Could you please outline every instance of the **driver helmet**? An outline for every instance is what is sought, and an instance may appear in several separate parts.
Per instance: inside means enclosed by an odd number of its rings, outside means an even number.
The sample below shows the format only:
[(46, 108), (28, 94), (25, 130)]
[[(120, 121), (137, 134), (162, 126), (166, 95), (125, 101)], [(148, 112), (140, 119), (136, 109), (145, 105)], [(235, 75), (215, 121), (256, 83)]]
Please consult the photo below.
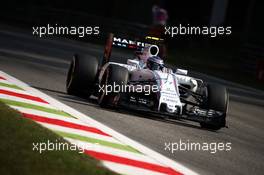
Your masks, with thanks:
[(145, 64), (147, 61), (147, 60), (150, 56), (148, 49), (148, 47), (138, 47), (136, 51), (135, 52), (136, 55), (138, 59), (143, 61)]
[(147, 61), (147, 68), (149, 68), (151, 70), (160, 70), (164, 67), (164, 63), (162, 59), (160, 57), (156, 56), (151, 56), (153, 57), (149, 57)]
[(135, 54), (138, 55), (142, 55), (144, 50), (144, 48), (142, 47), (137, 47), (135, 51)]

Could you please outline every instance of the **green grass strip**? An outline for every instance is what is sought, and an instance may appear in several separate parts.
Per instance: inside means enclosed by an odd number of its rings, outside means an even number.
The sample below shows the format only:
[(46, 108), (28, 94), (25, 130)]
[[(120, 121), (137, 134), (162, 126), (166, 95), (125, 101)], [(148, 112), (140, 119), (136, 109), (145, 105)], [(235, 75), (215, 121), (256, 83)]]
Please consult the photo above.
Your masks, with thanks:
[(69, 138), (78, 140), (91, 143), (96, 144), (96, 143), (104, 146), (113, 148), (122, 150), (131, 152), (136, 153), (140, 153), (140, 152), (133, 148), (127, 145), (117, 144), (119, 143), (114, 143), (107, 141), (97, 139), (88, 137), (82, 136), (76, 134), (66, 133), (61, 131), (57, 131), (55, 130), (54, 132), (64, 137), (68, 137)]
[[(70, 143), (58, 135), (48, 129), (43, 127), (32, 120), (25, 118), (17, 111), (0, 102), (0, 139), (1, 137), (0, 146), (0, 161), (1, 163), (0, 174), (11, 175), (15, 174), (28, 175), (42, 174), (43, 175), (81, 175), (85, 174), (90, 175), (118, 175), (110, 171), (102, 166), (101, 162), (85, 154), (81, 154), (79, 150), (66, 149), (62, 150), (49, 150), (47, 149), (40, 154), (40, 143), (43, 144), (49, 142), (55, 144), (68, 144), (70, 149)], [(38, 144), (38, 149), (34, 149), (33, 144)], [(47, 144), (45, 148), (49, 148)]]
[(0, 86), (11, 88), (19, 90), (25, 90), (17, 86), (12, 84), (8, 84), (0, 82)]
[(45, 112), (54, 114), (61, 115), (65, 117), (69, 117), (74, 118), (74, 117), (62, 111), (50, 108), (48, 108), (36, 105), (23, 102), (21, 102), (5, 99), (0, 99), (0, 101), (9, 105), (21, 107), (37, 110)]

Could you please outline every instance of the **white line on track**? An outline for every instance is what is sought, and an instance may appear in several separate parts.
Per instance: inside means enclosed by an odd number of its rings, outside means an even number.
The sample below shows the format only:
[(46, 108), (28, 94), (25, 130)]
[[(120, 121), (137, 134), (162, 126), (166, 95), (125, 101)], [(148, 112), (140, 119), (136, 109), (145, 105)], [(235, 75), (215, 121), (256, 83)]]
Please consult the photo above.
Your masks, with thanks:
[(80, 141), (75, 139), (67, 138), (68, 137), (64, 138), (72, 143), (76, 144), (82, 147), (82, 148), (86, 148), (87, 146), (87, 150), (97, 151), (97, 152), (109, 154), (116, 156), (124, 157), (129, 159), (146, 162), (148, 163), (152, 163), (153, 164), (162, 166), (161, 164), (157, 163), (158, 162), (149, 157), (144, 155), (144, 154), (129, 152), (130, 151), (125, 151), (118, 149), (105, 146), (98, 144), (92, 144), (88, 142)]
[[(47, 108), (59, 110), (57, 108), (49, 104), (36, 101), (30, 100), (23, 98), (18, 97), (10, 95), (2, 94), (0, 94), (0, 99), (4, 99), (11, 100), (24, 103), (35, 105)], [(2, 89), (1, 87), (0, 89)]]
[(22, 94), (27, 95), (33, 95), (23, 90), (21, 90), (13, 88), (8, 87), (0, 86), (0, 89), (13, 92)]
[(9, 106), (17, 110), (18, 110), (23, 113), (35, 115), (41, 116), (45, 116), (45, 118), (61, 120), (75, 124), (77, 124), (87, 126), (93, 127), (94, 126), (88, 125), (88, 124), (81, 121), (77, 119), (69, 117), (64, 117), (66, 116), (51, 113), (39, 111), (40, 110), (31, 109), (22, 107), (14, 106), (10, 105), (12, 106)]
[(104, 165), (108, 168), (114, 171), (118, 171), (120, 173), (127, 175), (136, 175), (134, 174), (141, 175), (164, 175), (166, 174), (155, 172), (148, 170), (140, 168), (137, 168), (133, 166), (125, 165), (121, 165), (113, 162), (107, 161), (103, 161), (103, 165)]
[(0, 83), (2, 83), (10, 85), (16, 85), (6, 80), (2, 79), (0, 79)]
[(69, 128), (65, 127), (52, 124), (48, 124), (43, 122), (36, 122), (39, 123), (44, 126), (50, 129), (55, 131), (59, 131), (67, 133), (74, 134), (81, 136), (97, 139), (104, 141), (115, 143), (122, 145), (125, 145), (112, 137), (102, 135), (86, 131), (84, 131), (76, 129)]

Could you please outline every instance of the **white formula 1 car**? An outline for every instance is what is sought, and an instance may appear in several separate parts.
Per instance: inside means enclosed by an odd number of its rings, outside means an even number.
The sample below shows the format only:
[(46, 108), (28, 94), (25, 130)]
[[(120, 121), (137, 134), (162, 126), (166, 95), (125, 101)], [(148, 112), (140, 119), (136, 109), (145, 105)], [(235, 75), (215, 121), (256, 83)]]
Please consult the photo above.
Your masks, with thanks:
[[(201, 127), (209, 129), (216, 130), (226, 126), (226, 119), (228, 104), (228, 94), (226, 88), (217, 84), (208, 84), (199, 79), (187, 75), (187, 70), (179, 69), (171, 69), (166, 67), (161, 59), (157, 56), (159, 52), (159, 48), (155, 45), (144, 46), (149, 55), (149, 59), (147, 60), (146, 67), (142, 67), (139, 60), (135, 59), (128, 59), (126, 64), (110, 61), (110, 52), (114, 43), (113, 37), (106, 44), (104, 57), (101, 61), (94, 57), (85, 55), (74, 55), (68, 72), (66, 85), (68, 94), (86, 97), (93, 95), (97, 97), (99, 105), (102, 107), (123, 108), (146, 112), (156, 115), (165, 116), (176, 119), (184, 119), (199, 122)], [(130, 43), (135, 44), (135, 42)]]

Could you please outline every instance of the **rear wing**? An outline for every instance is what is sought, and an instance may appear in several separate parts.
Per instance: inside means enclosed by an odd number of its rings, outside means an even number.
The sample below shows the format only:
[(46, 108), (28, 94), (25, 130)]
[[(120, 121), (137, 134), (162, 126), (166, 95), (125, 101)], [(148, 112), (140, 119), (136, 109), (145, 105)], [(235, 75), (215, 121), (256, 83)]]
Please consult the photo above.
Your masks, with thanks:
[(120, 37), (114, 36), (113, 37), (113, 46), (122, 47), (131, 49), (135, 49), (139, 47), (141, 47), (143, 48), (150, 45), (157, 45), (157, 46), (161, 44), (164, 40), (160, 38), (148, 36), (144, 37), (146, 38), (140, 39), (133, 39), (135, 40)]
[[(106, 44), (105, 44), (103, 64), (109, 61), (110, 57), (111, 57), (112, 47), (117, 47), (130, 49), (135, 50), (138, 48), (145, 48), (145, 47), (154, 45), (158, 47), (160, 51), (162, 51), (164, 47), (164, 39), (156, 37), (148, 36), (147, 36), (144, 38), (139, 39), (139, 38), (134, 39), (130, 39), (119, 36), (116, 36), (112, 33), (110, 33), (107, 38)], [(163, 58), (162, 52), (160, 52), (159, 55)]]

